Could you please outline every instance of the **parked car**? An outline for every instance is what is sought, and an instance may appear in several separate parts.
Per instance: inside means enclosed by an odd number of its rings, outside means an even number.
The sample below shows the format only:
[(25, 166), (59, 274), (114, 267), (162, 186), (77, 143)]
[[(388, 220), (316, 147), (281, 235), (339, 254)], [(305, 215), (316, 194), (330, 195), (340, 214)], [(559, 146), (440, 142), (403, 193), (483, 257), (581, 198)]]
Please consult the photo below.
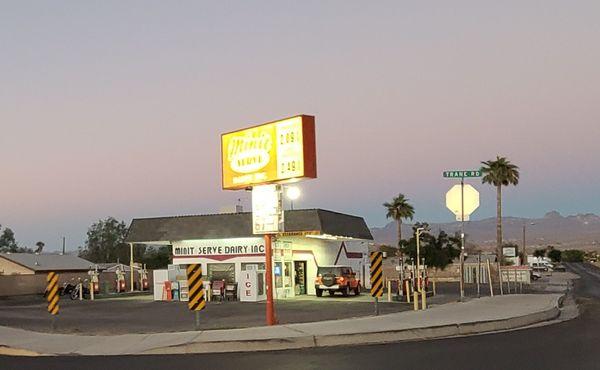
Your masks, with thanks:
[(315, 289), (317, 297), (321, 297), (324, 291), (328, 291), (329, 295), (333, 296), (337, 292), (341, 292), (343, 296), (348, 296), (351, 290), (356, 295), (360, 295), (361, 284), (360, 280), (356, 278), (356, 273), (348, 266), (319, 266), (317, 272), (317, 276), (315, 280)]
[(549, 268), (547, 264), (539, 262), (535, 262), (531, 264), (531, 266), (532, 270), (538, 272), (548, 272), (549, 270)]
[(556, 264), (558, 265), (554, 265), (553, 270), (553, 271), (562, 272), (566, 272), (566, 270), (565, 266), (561, 264)]
[(533, 270), (530, 270), (530, 277), (532, 281), (535, 281), (541, 278), (542, 277), (540, 273)]

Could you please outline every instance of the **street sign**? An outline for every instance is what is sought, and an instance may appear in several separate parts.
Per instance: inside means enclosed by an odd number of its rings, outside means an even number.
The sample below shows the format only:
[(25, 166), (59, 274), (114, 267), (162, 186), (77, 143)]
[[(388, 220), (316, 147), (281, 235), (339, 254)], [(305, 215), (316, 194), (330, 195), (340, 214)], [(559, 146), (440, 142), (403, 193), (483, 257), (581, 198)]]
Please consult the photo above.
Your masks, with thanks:
[(54, 272), (49, 272), (47, 276), (47, 300), (48, 304), (47, 307), (47, 311), (52, 315), (57, 315), (59, 312), (59, 308), (58, 279), (58, 275)]
[(253, 234), (275, 234), (284, 231), (284, 217), (282, 201), (282, 185), (275, 184), (254, 186), (252, 190), (252, 212)]
[(204, 309), (206, 304), (205, 299), (205, 295), (202, 278), (202, 272), (200, 264), (189, 264), (186, 271), (187, 273), (188, 287), (189, 291), (188, 295), (189, 299), (188, 302), (188, 308), (193, 311), (199, 311)]
[[(468, 184), (464, 184), (464, 190), (461, 190), (461, 185), (456, 184), (446, 194), (446, 207), (457, 216), (457, 221), (467, 221), (470, 214), (476, 210), (479, 206), (479, 192), (472, 186)], [(464, 209), (462, 209), (463, 205), (462, 197), (464, 191)], [(464, 220), (460, 218), (464, 214)]]
[(470, 178), (479, 177), (483, 176), (481, 170), (452, 170), (448, 171), (444, 171), (443, 173), (443, 177), (446, 178)]
[(371, 292), (371, 296), (377, 298), (383, 296), (383, 279), (382, 268), (383, 252), (371, 252), (370, 257), (370, 272)]

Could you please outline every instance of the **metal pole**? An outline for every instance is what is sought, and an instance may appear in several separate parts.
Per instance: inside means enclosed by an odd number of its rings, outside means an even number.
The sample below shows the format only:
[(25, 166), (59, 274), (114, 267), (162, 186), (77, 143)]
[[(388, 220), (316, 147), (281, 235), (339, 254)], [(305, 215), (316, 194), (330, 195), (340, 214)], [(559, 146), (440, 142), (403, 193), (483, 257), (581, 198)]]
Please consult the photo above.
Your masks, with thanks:
[(130, 243), (130, 291), (133, 292), (134, 290), (134, 276), (133, 265), (134, 261), (133, 256), (133, 243)]
[(379, 314), (379, 308), (378, 301), (378, 297), (374, 297), (375, 305), (375, 315), (378, 316)]
[(420, 291), (420, 240), (420, 232), (418, 228), (416, 231), (416, 251), (417, 255), (416, 261), (417, 259), (416, 272), (416, 277), (417, 291)]
[(524, 222), (523, 227), (523, 240), (522, 255), (523, 259), (521, 262), (522, 266), (523, 265), (527, 264), (526, 245), (526, 225)]
[(490, 263), (489, 259), (488, 258), (487, 262), (488, 284), (489, 282), (490, 296), (492, 297), (494, 296), (492, 280), (491, 276)]
[(265, 234), (265, 247), (266, 269), (266, 275), (265, 279), (266, 285), (266, 319), (267, 325), (276, 325), (275, 310), (273, 300), (273, 286), (272, 253), (272, 235), (268, 234)]
[(461, 178), (461, 240), (460, 263), (460, 301), (464, 301), (464, 254), (465, 244), (464, 221), (464, 178)]
[(481, 253), (479, 253), (478, 256), (478, 260), (476, 277), (477, 283), (477, 296), (479, 299), (481, 295), (480, 292), (480, 280), (481, 262)]
[[(503, 295), (502, 275), (501, 268), (501, 263), (499, 260), (497, 264), (498, 266), (498, 271), (500, 287), (500, 294)], [(500, 258), (502, 258), (501, 256)]]
[(200, 330), (200, 311), (195, 310), (195, 328), (196, 330)]

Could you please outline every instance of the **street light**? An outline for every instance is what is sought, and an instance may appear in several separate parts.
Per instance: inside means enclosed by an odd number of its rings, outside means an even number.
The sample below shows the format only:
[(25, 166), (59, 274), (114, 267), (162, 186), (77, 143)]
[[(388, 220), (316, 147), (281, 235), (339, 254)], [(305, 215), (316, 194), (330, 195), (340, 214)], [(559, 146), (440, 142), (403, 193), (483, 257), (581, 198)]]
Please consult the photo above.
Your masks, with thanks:
[(301, 193), (299, 188), (296, 186), (288, 186), (286, 190), (286, 195), (290, 200), (291, 210), (293, 210), (294, 209), (293, 204), (294, 200), (298, 199)]
[[(522, 252), (524, 261), (521, 263), (527, 265), (528, 263), (527, 259), (526, 246), (526, 223), (524, 223), (523, 226), (523, 245)], [(531, 221), (530, 226), (532, 226), (536, 225), (533, 221), (532, 223)]]

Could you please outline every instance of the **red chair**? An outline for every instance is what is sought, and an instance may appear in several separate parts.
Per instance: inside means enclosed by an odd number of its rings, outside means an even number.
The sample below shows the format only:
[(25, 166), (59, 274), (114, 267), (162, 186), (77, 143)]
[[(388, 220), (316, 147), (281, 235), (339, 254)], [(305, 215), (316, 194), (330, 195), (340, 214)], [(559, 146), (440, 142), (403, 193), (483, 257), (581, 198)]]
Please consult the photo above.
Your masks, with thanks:
[(219, 301), (223, 301), (224, 297), (225, 284), (225, 280), (213, 280), (211, 283), (211, 291), (212, 299), (216, 299), (218, 297)]

